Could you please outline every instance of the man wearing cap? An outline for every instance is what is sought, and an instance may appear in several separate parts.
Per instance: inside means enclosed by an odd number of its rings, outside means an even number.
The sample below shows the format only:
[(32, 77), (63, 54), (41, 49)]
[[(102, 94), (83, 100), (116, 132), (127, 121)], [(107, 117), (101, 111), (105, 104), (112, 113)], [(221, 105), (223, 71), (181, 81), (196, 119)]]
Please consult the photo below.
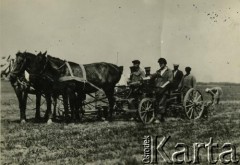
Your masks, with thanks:
[(179, 64), (173, 64), (174, 69), (173, 70), (173, 79), (172, 86), (172, 90), (177, 90), (178, 88), (178, 86), (181, 81), (183, 76), (183, 72), (182, 71), (177, 68), (179, 68)]
[(144, 72), (140, 67), (140, 61), (138, 60), (134, 60), (132, 61), (133, 65), (134, 66), (130, 67), (131, 71), (130, 80), (131, 83), (139, 82), (141, 80), (145, 77), (145, 73)]
[[(171, 84), (173, 79), (173, 75), (172, 70), (167, 67), (167, 63), (166, 59), (162, 58), (161, 57), (158, 61), (160, 68), (155, 74), (151, 75), (151, 79), (154, 80), (156, 89), (156, 109), (160, 115), (160, 120), (162, 121), (164, 121), (165, 110), (166, 106), (166, 93), (170, 92), (169, 91), (170, 84)], [(159, 123), (159, 121), (157, 118), (155, 122), (155, 123)]]
[(183, 92), (183, 96), (185, 96), (186, 92), (191, 88), (195, 88), (196, 86), (196, 80), (195, 76), (194, 76), (190, 73), (191, 71), (191, 67), (186, 67), (185, 69), (186, 73), (183, 77), (179, 85), (179, 89)]

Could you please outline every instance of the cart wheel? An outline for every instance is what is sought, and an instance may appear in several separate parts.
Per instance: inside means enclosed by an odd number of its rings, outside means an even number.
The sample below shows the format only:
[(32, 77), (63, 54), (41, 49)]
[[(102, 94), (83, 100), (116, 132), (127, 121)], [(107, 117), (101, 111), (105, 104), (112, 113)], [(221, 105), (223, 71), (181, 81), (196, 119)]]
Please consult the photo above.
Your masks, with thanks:
[(152, 99), (148, 98), (145, 98), (141, 100), (139, 104), (138, 112), (140, 119), (144, 124), (148, 124), (152, 123), (155, 117), (154, 106), (154, 101), (153, 103)]
[(193, 88), (192, 88), (188, 90), (184, 98), (183, 107), (184, 105), (185, 112), (187, 117), (191, 120), (191, 119), (195, 120), (201, 118), (203, 114), (204, 109), (203, 102), (203, 97), (201, 93), (197, 90)]

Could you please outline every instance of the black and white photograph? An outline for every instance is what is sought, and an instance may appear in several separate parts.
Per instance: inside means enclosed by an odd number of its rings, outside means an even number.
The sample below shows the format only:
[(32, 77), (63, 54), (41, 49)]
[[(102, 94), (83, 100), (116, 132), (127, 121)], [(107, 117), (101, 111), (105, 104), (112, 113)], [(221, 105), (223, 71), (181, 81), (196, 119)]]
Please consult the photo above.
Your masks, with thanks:
[(159, 165), (176, 164), (198, 164), (202, 165), (211, 164), (240, 164), (240, 0), (55, 0), (0, 0), (0, 10), (1, 98), (0, 114), (1, 118), (0, 151), (0, 164), (5, 165), (83, 165), (130, 165), (153, 164)]

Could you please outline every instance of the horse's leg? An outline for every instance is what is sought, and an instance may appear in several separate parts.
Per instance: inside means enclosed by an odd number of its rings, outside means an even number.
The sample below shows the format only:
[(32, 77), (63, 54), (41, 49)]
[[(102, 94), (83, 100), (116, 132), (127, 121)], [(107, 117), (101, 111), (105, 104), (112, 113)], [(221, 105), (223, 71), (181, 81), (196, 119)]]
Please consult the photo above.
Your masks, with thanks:
[(20, 112), (20, 123), (22, 124), (26, 122), (26, 116), (25, 111), (26, 109), (24, 107), (24, 101), (23, 96), (24, 96), (23, 92), (24, 93), (22, 89), (21, 90), (19, 86), (15, 86), (14, 89), (15, 92), (18, 99)]
[(53, 103), (53, 119), (56, 119), (56, 109), (57, 103), (57, 99), (59, 95), (60, 94), (54, 93), (52, 97)]
[(41, 97), (41, 93), (37, 92), (36, 95), (36, 109), (35, 118), (37, 121), (41, 118), (40, 113), (40, 107)]
[(53, 96), (53, 119), (56, 119), (57, 114), (56, 116), (57, 103), (57, 96)]
[(52, 122), (52, 116), (51, 103), (52, 103), (51, 96), (50, 94), (46, 94), (45, 97), (46, 97), (47, 105), (47, 124), (51, 124)]
[(65, 120), (67, 123), (68, 119), (69, 115), (68, 117), (69, 111), (68, 107), (69, 109), (68, 104), (68, 102), (69, 98), (68, 100), (68, 95), (66, 91), (65, 90), (63, 96), (62, 94), (63, 99), (64, 113)]
[(83, 94), (81, 93), (83, 92), (78, 92), (76, 96), (75, 107), (76, 105), (75, 110), (76, 110), (75, 113), (76, 118), (79, 122), (81, 119), (81, 114), (83, 113), (82, 104), (83, 100), (85, 99), (85, 95)]
[(76, 100), (77, 97), (73, 89), (69, 88), (68, 89), (68, 93), (67, 91), (69, 98), (69, 102), (71, 113), (71, 120), (74, 121), (76, 120), (76, 115), (75, 117), (76, 112), (76, 108), (75, 110), (76, 106), (76, 104), (77, 98)]
[(105, 91), (104, 89), (107, 98), (108, 98), (109, 105), (108, 118), (109, 121), (112, 121), (113, 117), (112, 118), (114, 103), (115, 102), (114, 95), (114, 87), (108, 87)]
[[(28, 93), (25, 89), (23, 92), (23, 98), (22, 96), (23, 99), (23, 103), (24, 113), (25, 115), (27, 101)], [(25, 117), (26, 119), (26, 114)]]

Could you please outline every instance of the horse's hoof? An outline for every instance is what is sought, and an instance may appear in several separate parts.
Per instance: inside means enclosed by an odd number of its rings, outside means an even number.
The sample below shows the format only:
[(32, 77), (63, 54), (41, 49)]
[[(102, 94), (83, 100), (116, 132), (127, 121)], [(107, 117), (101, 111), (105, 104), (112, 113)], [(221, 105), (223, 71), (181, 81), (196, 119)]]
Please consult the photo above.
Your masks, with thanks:
[(56, 120), (57, 119), (56, 115), (53, 115), (53, 119)]
[(42, 118), (40, 117), (35, 117), (35, 122), (41, 122)]
[(113, 118), (108, 118), (108, 122), (113, 122)]
[(104, 124), (109, 124), (109, 121), (107, 120), (102, 122), (106, 123)]
[(51, 125), (52, 124), (52, 120), (50, 119), (47, 121), (47, 125)]
[(41, 119), (41, 116), (39, 115), (35, 115), (35, 119)]
[(22, 120), (21, 119), (20, 124), (25, 124), (26, 122), (26, 120)]

